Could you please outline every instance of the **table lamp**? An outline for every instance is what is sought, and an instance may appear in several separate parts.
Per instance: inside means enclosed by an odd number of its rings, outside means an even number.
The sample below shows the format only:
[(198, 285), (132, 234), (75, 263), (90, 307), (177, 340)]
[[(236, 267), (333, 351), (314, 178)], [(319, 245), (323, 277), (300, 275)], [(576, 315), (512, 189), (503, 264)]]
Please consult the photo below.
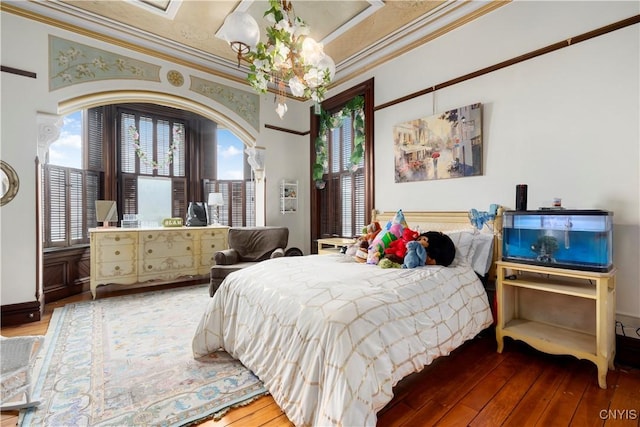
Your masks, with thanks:
[(218, 207), (224, 205), (223, 193), (209, 193), (208, 198), (208, 204), (211, 209), (212, 214), (211, 215), (211, 220), (210, 225), (220, 225), (218, 218)]

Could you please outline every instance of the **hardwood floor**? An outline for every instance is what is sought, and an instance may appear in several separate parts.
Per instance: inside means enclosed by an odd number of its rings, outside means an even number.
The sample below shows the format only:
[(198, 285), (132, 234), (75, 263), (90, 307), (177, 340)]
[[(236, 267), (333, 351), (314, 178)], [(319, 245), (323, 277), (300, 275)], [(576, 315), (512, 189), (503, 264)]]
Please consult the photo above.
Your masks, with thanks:
[[(607, 390), (599, 389), (597, 382), (597, 370), (593, 363), (566, 356), (554, 356), (541, 353), (523, 343), (507, 340), (503, 354), (496, 353), (495, 337), (490, 329), (446, 357), (440, 358), (421, 372), (411, 375), (400, 382), (394, 390), (395, 398), (378, 413), (378, 426), (542, 426), (640, 426), (640, 369), (620, 366), (607, 374)], [(267, 395), (246, 406), (231, 410), (219, 421), (206, 421), (198, 425), (206, 427), (230, 426), (234, 427), (257, 426), (271, 427), (292, 425), (271, 397)], [(90, 294), (86, 293), (47, 305), (42, 321), (12, 327), (0, 328), (2, 336), (13, 336), (45, 334), (54, 308), (68, 303), (91, 299)], [(16, 426), (17, 411), (1, 412), (2, 427)], [(101, 292), (100, 298), (120, 295), (124, 292)]]

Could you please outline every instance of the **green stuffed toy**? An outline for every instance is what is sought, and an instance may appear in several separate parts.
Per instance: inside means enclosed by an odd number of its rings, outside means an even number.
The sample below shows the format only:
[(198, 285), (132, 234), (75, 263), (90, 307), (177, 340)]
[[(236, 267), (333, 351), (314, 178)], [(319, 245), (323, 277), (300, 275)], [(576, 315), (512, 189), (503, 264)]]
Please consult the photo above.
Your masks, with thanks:
[(381, 268), (402, 268), (402, 265), (398, 263), (392, 261), (392, 260), (388, 258), (384, 258), (379, 261), (378, 266)]

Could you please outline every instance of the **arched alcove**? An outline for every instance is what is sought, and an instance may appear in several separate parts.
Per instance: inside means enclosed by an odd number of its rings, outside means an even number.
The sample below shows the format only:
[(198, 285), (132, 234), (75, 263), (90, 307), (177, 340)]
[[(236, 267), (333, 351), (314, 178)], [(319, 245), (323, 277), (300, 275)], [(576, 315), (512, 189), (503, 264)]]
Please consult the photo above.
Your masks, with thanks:
[[(114, 90), (91, 93), (63, 100), (58, 103), (58, 113), (61, 117), (79, 110), (104, 105), (123, 103), (149, 103), (189, 111), (209, 119), (230, 130), (249, 148), (255, 148), (257, 144), (258, 130), (249, 130), (251, 126), (239, 118), (235, 118), (230, 114), (223, 113), (227, 108), (212, 101), (212, 104), (216, 104), (217, 109), (207, 105), (182, 96), (155, 91), (118, 89)], [(256, 189), (256, 225), (265, 225), (265, 200), (264, 167), (263, 163), (261, 170), (254, 170), (257, 182)], [(257, 147), (261, 149), (264, 162), (264, 147)]]
[(59, 102), (58, 107), (58, 114), (63, 116), (82, 109), (111, 104), (126, 103), (150, 103), (189, 111), (209, 119), (232, 131), (248, 147), (255, 147), (257, 135), (232, 118), (211, 107), (187, 98), (160, 92), (148, 91), (116, 90), (115, 91), (101, 92), (84, 95)]

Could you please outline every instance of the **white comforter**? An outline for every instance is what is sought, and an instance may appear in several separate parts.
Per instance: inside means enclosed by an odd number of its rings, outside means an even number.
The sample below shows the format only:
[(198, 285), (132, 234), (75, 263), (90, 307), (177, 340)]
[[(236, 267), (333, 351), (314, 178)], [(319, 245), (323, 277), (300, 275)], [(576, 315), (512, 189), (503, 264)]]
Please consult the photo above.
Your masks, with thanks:
[(393, 398), (392, 388), (400, 379), (432, 362), (436, 357), (447, 354), (491, 324), (492, 317), (484, 288), (470, 267), (449, 268), (430, 266), (413, 269), (383, 269), (376, 266), (356, 263), (342, 255), (286, 257), (265, 261), (229, 275), (210, 301), (193, 338), (193, 356), (198, 357), (223, 349), (239, 360), (262, 380), (278, 405), (296, 426), (375, 426), (376, 413)]

